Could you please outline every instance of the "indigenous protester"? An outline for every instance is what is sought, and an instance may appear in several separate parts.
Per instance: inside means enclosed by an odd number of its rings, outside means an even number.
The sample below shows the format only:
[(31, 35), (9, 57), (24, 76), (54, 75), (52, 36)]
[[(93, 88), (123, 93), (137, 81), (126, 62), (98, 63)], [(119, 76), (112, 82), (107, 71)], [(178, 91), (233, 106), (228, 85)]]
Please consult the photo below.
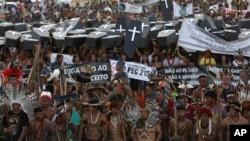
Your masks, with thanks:
[(211, 119), (212, 115), (212, 111), (208, 108), (204, 107), (200, 109), (198, 113), (199, 117), (199, 118), (198, 122), (195, 123), (193, 133), (193, 141), (212, 141), (216, 140), (217, 134), (217, 130), (216, 126), (212, 121)]
[(127, 130), (127, 126), (123, 115), (121, 111), (120, 112), (120, 107), (118, 102), (112, 101), (109, 106), (111, 111), (110, 115), (108, 117), (109, 124), (108, 127), (108, 140), (111, 141), (125, 141), (127, 140), (127, 136), (126, 134)]
[(165, 57), (165, 59), (163, 59), (163, 67), (172, 66), (176, 66), (180, 65), (180, 60), (178, 56), (176, 56), (176, 50), (174, 50), (170, 48), (169, 48), (165, 54), (166, 54)]
[(176, 118), (171, 120), (169, 124), (169, 130), (168, 134), (169, 138), (171, 138), (176, 135), (178, 135), (182, 137), (183, 141), (188, 141), (192, 140), (193, 130), (193, 125), (192, 121), (188, 119), (185, 117), (186, 111), (186, 109), (184, 105), (179, 105), (177, 106), (176, 107)]
[[(14, 141), (24, 141), (26, 140), (29, 124), (30, 109), (32, 109), (36, 107), (38, 102), (37, 97), (36, 95), (32, 94), (26, 94), (27, 88), (23, 82), (22, 77), (24, 75), (19, 73), (22, 72), (19, 68), (15, 68), (14, 70), (11, 70), (11, 68), (6, 68), (1, 75), (6, 77), (3, 81), (7, 82), (2, 85), (2, 87), (7, 97), (4, 101), (4, 116), (2, 122), (2, 126), (7, 137), (7, 140)], [(13, 63), (14, 62), (11, 63), (15, 65), (13, 66), (18, 66), (17, 62)], [(8, 106), (10, 106), (12, 110), (8, 111)], [(7, 70), (8, 74), (4, 74)]]
[(74, 108), (74, 104), (75, 100), (71, 97), (69, 97), (64, 100), (64, 106), (66, 110), (65, 116), (66, 116), (67, 121), (69, 121), (69, 122), (74, 124), (76, 126), (76, 130), (77, 131), (73, 132), (69, 129), (68, 134), (68, 138), (71, 139), (73, 140), (71, 141), (77, 141), (78, 139), (78, 133), (80, 125), (80, 121), (81, 119), (80, 115)]
[(84, 115), (82, 118), (81, 124), (79, 132), (79, 140), (91, 141), (95, 140), (96, 141), (106, 140), (108, 136), (107, 131), (108, 120), (107, 119), (105, 115), (99, 111), (99, 109), (101, 105), (98, 99), (93, 99), (87, 102), (88, 109), (88, 112), (84, 114)]
[(30, 122), (28, 133), (27, 136), (28, 134), (28, 141), (43, 141), (43, 138), (45, 134), (44, 134), (46, 130), (51, 122), (48, 119), (44, 118), (45, 115), (42, 108), (39, 107), (34, 109), (34, 113), (35, 117)]
[(199, 62), (199, 65), (216, 65), (216, 62), (212, 55), (211, 49), (210, 51), (209, 49), (204, 52), (202, 57)]
[(50, 106), (51, 102), (51, 92), (47, 91), (43, 91), (40, 96), (39, 98), (41, 106), (41, 108), (42, 108), (45, 115), (44, 116), (45, 118), (51, 121), (54, 116), (56, 112), (54, 108)]
[(222, 127), (219, 134), (219, 139), (221, 140), (230, 141), (230, 125), (247, 125), (249, 124), (247, 120), (248, 119), (246, 119), (240, 115), (241, 110), (240, 109), (240, 103), (234, 102), (227, 104), (225, 108), (226, 108), (229, 113), (229, 116), (223, 119), (222, 123), (221, 124)]
[(162, 122), (161, 123), (163, 135), (162, 140), (166, 140), (167, 138), (167, 136), (166, 136), (168, 132), (169, 122), (171, 118), (172, 116), (173, 118), (173, 114), (171, 113), (174, 108), (175, 104), (173, 100), (173, 99), (165, 97), (163, 91), (161, 89), (157, 88), (153, 91), (156, 93), (156, 97), (155, 100), (158, 104)]
[(246, 98), (241, 100), (241, 108), (242, 116), (248, 120), (248, 121), (250, 125), (250, 97)]
[(225, 109), (225, 105), (219, 102), (218, 99), (217, 93), (213, 90), (210, 90), (206, 92), (205, 97), (205, 103), (204, 107), (205, 107), (209, 108), (212, 112), (213, 118), (212, 116), (212, 120), (215, 124), (219, 124), (222, 120), (224, 118), (227, 116), (227, 111)]
[(240, 50), (239, 49), (238, 54), (235, 59), (234, 59), (232, 63), (234, 67), (235, 66), (245, 68), (248, 64), (248, 63), (247, 59), (243, 56), (243, 52), (244, 51)]
[(4, 133), (8, 134), (7, 135), (7, 140), (12, 141), (25, 141), (29, 125), (29, 119), (27, 114), (22, 110), (21, 105), (18, 101), (14, 101), (12, 104), (12, 110), (7, 113), (3, 118), (2, 125), (4, 128)]
[(206, 89), (208, 85), (208, 81), (207, 76), (208, 75), (202, 74), (198, 77), (199, 85), (195, 90), (194, 89), (192, 95), (193, 101), (199, 102), (203, 102), (205, 94)]
[(43, 141), (65, 141), (69, 140), (68, 137), (68, 131), (71, 130), (73, 132), (77, 132), (76, 126), (72, 123), (68, 121), (67, 121), (65, 113), (66, 113), (66, 109), (63, 107), (58, 109), (51, 123), (45, 131), (46, 131), (44, 136)]
[(190, 96), (186, 94), (180, 93), (176, 98), (178, 102), (178, 104), (184, 106), (186, 111), (185, 115), (185, 119), (186, 118), (190, 120), (194, 123), (195, 123), (195, 119), (196, 115), (197, 115), (195, 106), (191, 105), (193, 104), (188, 103), (188, 98), (189, 100)]
[[(152, 115), (152, 111), (154, 107), (150, 107), (149, 103), (146, 102), (146, 98), (144, 97), (144, 93), (140, 93), (142, 94), (140, 96), (136, 98), (138, 102), (140, 109), (140, 118), (137, 119), (134, 125), (135, 126), (132, 126), (130, 131), (130, 135), (133, 141), (160, 141), (162, 137), (162, 131), (160, 123), (158, 123), (156, 119), (156, 121), (150, 121), (153, 119), (150, 119)], [(150, 123), (150, 122), (154, 122), (155, 123)]]
[(239, 102), (239, 101), (234, 91), (229, 91), (227, 94), (227, 103), (235, 102)]
[(232, 73), (230, 73), (228, 69), (225, 69), (220, 75), (220, 77), (222, 81), (221, 88), (218, 89), (218, 91), (219, 93), (217, 94), (221, 95), (221, 99), (222, 97), (224, 101), (227, 102), (227, 93), (231, 91), (234, 91), (235, 88), (234, 87), (231, 83), (232, 79), (233, 81), (233, 77)]

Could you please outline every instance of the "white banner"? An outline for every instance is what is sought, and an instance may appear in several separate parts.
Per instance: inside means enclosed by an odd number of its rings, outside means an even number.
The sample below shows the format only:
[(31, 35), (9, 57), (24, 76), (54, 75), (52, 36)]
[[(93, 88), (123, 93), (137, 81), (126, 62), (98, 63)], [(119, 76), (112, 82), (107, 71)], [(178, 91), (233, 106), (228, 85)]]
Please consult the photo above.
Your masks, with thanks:
[[(243, 39), (237, 39), (239, 40), (229, 42), (222, 39), (211, 33), (206, 31), (202, 28), (198, 26), (186, 19), (184, 19), (182, 25), (181, 29), (179, 33), (179, 37), (178, 42), (179, 46), (180, 46), (188, 50), (191, 49), (189, 50), (205, 51), (206, 49), (210, 49), (213, 53), (226, 54), (237, 55), (237, 54), (240, 48), (243, 52), (243, 55), (246, 56), (250, 57), (250, 37), (247, 37)], [(247, 31), (246, 33), (242, 33), (248, 35), (249, 34)]]
[(119, 12), (136, 13), (142, 13), (143, 11), (143, 10), (142, 6), (138, 6), (128, 3), (123, 2), (119, 2), (118, 9)]
[[(149, 74), (152, 73), (152, 72), (154, 68), (141, 64), (136, 63), (132, 62), (125, 62), (125, 66), (126, 70), (125, 68), (127, 74), (129, 78), (138, 79), (136, 80), (150, 81), (148, 77)], [(116, 60), (114, 60), (110, 59), (110, 63), (111, 67), (112, 75), (115, 75), (116, 73), (116, 65), (118, 61)]]
[(179, 17), (183, 16), (181, 13), (183, 12), (185, 15), (184, 16), (188, 15), (193, 14), (193, 4), (191, 4), (191, 3), (186, 6), (187, 7), (182, 7), (174, 1), (173, 2), (173, 11), (174, 17), (178, 18)]
[[(73, 64), (73, 56), (72, 56), (65, 54), (61, 54), (65, 57), (63, 57), (63, 62), (66, 64)], [(58, 53), (53, 53), (50, 55), (50, 59), (51, 63), (55, 62), (56, 61), (56, 57)]]
[(158, 0), (147, 0), (149, 1), (144, 1), (137, 3), (135, 3), (135, 5), (140, 6), (145, 6), (154, 4), (160, 1)]

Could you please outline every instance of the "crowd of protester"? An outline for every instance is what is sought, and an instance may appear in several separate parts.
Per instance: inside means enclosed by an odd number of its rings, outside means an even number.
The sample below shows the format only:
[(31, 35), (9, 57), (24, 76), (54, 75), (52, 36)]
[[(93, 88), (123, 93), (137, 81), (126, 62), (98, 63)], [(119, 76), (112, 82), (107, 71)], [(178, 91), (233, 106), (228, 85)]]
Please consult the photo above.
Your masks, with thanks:
[[(47, 45), (41, 47), (40, 54), (37, 62), (35, 51), (25, 51), (15, 47), (5, 48), (1, 48), (0, 54), (2, 78), (2, 87), (15, 86), (20, 86), (23, 82), (23, 70), (33, 68), (35, 61), (39, 77), (38, 81), (32, 82), (37, 86), (36, 91), (28, 85), (27, 88), (28, 93), (37, 93), (40, 105), (32, 110), (32, 118), (23, 109), (21, 101), (13, 101), (7, 104), (1, 101), (3, 117), (1, 125), (3, 137), (1, 140), (22, 141), (26, 140), (33, 141), (64, 141), (68, 140), (97, 141), (169, 141), (229, 141), (230, 131), (229, 125), (250, 125), (250, 111), (249, 76), (248, 67), (250, 62), (249, 58), (245, 57), (241, 49), (236, 56), (221, 54), (214, 54), (210, 49), (203, 52), (188, 53), (177, 44), (173, 44), (165, 48), (159, 47), (156, 41), (152, 41), (152, 48), (142, 49), (137, 48), (133, 58), (128, 58), (123, 51), (123, 47), (116, 47), (111, 49), (107, 49), (103, 47), (97, 48), (90, 48), (85, 44), (78, 48), (67, 47), (62, 50), (55, 50), (53, 46)], [(171, 66), (214, 65), (243, 67), (243, 71), (240, 74), (240, 81), (237, 86), (230, 85), (233, 78), (231, 73), (226, 71), (219, 75), (223, 83), (219, 86), (211, 86), (208, 82), (208, 77), (204, 73), (198, 77), (199, 86), (194, 88), (186, 88), (179, 87), (178, 82), (167, 83), (160, 85), (166, 78), (162, 77), (155, 79), (152, 78), (150, 82), (145, 82), (129, 78), (123, 68), (126, 61), (131, 61), (160, 69)], [(115, 23), (116, 18), (127, 13), (117, 13), (117, 2), (104, 2), (97, 4), (93, 4), (86, 3), (84, 7), (77, 6), (73, 8), (68, 5), (56, 4), (45, 0), (43, 4), (39, 3), (23, 2), (23, 6), (13, 9), (6, 7), (7, 10), (6, 21), (13, 22), (55, 21), (58, 22), (62, 19), (77, 17), (81, 17), (84, 21), (88, 19), (98, 19), (100, 23)], [(66, 54), (72, 56), (74, 64), (78, 64), (92, 62), (109, 62), (110, 58), (118, 61), (116, 67), (117, 73), (109, 84), (100, 84), (96, 85), (87, 83), (77, 82), (66, 84), (66, 92), (62, 95), (60, 78), (55, 77), (48, 81), (50, 73), (62, 66), (64, 56), (61, 54)], [(156, 107), (159, 111), (160, 121), (153, 125), (148, 124), (148, 118), (152, 112), (145, 105), (140, 107), (140, 119), (133, 125), (129, 124), (126, 119), (126, 111), (123, 110), (129, 97), (133, 97), (135, 92), (140, 94), (157, 103)], [(145, 18), (157, 20), (164, 20), (157, 4), (151, 7), (151, 10), (142, 14), (127, 14), (130, 19), (138, 19)], [(235, 19), (240, 18), (235, 15), (229, 17), (220, 12), (219, 8), (216, 14), (206, 9), (206, 13), (215, 16), (222, 14), (226, 19), (231, 18), (228, 23)], [(55, 62), (50, 62), (51, 53), (58, 53)], [(165, 91), (165, 85), (169, 86), (169, 91)], [(10, 92), (2, 92), (7, 94)]]

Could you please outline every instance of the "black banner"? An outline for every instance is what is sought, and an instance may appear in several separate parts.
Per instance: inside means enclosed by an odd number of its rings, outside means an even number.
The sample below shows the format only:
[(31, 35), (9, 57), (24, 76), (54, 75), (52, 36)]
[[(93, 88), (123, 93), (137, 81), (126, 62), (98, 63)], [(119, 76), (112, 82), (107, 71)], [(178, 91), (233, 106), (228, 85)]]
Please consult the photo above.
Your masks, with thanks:
[[(90, 83), (106, 83), (111, 81), (111, 70), (110, 63), (106, 62), (98, 62), (96, 63), (77, 64), (76, 66), (76, 64), (68, 66), (64, 69), (64, 73), (66, 76), (75, 75), (79, 75), (83, 76), (84, 74), (87, 78), (89, 75), (90, 79)], [(69, 82), (74, 81), (76, 80), (72, 80), (72, 78), (68, 77), (66, 81)]]
[(159, 69), (159, 73), (163, 73), (169, 76), (175, 81), (179, 83), (181, 83), (185, 81), (190, 84), (196, 87), (199, 85), (198, 78), (201, 74), (206, 74), (208, 77), (209, 84), (211, 84), (220, 85), (221, 83), (220, 74), (226, 69), (231, 73), (233, 74), (233, 79), (231, 82), (232, 85), (236, 85), (239, 81), (240, 77), (240, 73), (242, 69), (242, 68), (231, 66), (227, 66), (229, 67), (225, 68), (222, 66), (176, 66), (172, 67), (167, 67), (160, 70)]

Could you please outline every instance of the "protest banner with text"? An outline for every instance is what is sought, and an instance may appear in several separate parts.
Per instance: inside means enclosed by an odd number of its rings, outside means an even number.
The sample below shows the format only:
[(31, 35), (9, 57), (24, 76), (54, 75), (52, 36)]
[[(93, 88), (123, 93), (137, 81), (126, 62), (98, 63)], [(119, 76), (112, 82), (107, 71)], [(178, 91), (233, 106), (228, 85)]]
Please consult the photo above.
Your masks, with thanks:
[[(98, 62), (96, 63), (89, 63), (83, 64), (67, 65), (64, 70), (64, 74), (67, 76), (68, 74), (73, 75), (71, 74), (86, 75), (89, 71), (86, 70), (88, 69), (91, 69), (91, 73), (92, 72), (90, 76), (90, 83), (106, 83), (111, 81), (111, 68), (109, 63), (107, 62)], [(74, 80), (71, 79), (73, 78), (67, 78), (69, 82)]]
[(213, 53), (237, 55), (237, 54), (240, 48), (243, 52), (244, 56), (250, 56), (250, 37), (248, 37), (229, 42), (224, 40), (217, 36), (211, 33), (206, 31), (202, 28), (188, 20), (184, 19), (182, 25), (179, 35), (178, 44), (185, 49), (189, 50), (190, 51), (204, 51), (208, 49), (210, 49)]

